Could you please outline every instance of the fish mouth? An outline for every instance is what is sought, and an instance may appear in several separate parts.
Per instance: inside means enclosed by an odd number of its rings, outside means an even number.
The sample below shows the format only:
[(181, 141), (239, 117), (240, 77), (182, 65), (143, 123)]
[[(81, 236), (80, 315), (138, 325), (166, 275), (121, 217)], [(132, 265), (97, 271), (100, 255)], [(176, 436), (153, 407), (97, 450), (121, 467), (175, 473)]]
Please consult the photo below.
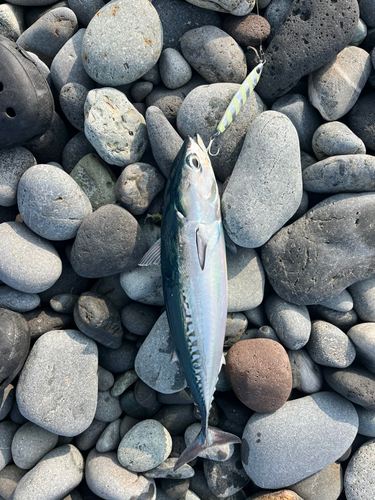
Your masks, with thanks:
[(189, 136), (188, 139), (188, 148), (189, 148), (194, 144), (195, 144), (205, 153), (207, 153), (207, 149), (201, 137), (197, 132), (193, 137)]

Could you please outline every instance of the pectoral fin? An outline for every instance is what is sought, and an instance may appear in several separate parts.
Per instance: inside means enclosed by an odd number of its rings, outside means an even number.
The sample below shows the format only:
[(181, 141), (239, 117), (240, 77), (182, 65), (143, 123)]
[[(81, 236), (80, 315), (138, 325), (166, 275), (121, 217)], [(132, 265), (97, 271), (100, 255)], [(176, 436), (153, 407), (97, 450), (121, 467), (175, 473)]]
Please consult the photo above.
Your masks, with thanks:
[(161, 239), (158, 239), (154, 245), (149, 249), (138, 264), (138, 266), (142, 266), (145, 267), (151, 265), (160, 265), (161, 263)]
[(202, 270), (204, 269), (206, 257), (207, 247), (207, 241), (199, 230), (199, 227), (196, 232), (196, 244), (199, 262)]

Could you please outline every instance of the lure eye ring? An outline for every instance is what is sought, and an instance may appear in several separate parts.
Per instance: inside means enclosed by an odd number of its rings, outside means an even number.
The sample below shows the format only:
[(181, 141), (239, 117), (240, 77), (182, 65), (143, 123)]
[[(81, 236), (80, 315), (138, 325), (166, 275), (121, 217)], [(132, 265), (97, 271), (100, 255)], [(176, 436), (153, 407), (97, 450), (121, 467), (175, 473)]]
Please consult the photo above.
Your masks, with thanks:
[(200, 168), (200, 163), (197, 155), (193, 153), (187, 157), (187, 161), (190, 167), (195, 168), (193, 169), (199, 170)]

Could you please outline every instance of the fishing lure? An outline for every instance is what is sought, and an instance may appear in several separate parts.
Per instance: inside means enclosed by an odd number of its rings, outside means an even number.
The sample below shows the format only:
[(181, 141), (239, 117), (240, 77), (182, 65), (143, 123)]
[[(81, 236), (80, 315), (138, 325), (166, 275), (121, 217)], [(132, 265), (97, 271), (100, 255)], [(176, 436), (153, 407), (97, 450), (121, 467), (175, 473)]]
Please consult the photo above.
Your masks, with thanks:
[(239, 113), (253, 91), (259, 80), (265, 63), (264, 55), (261, 48), (259, 55), (256, 49), (252, 47), (248, 47), (256, 52), (258, 61), (258, 65), (254, 68), (242, 83), (240, 87), (232, 99), (216, 128), (215, 134), (211, 138), (207, 150), (211, 156), (215, 156), (220, 152), (220, 147), (216, 153), (211, 152), (212, 145), (216, 138), (226, 130)]

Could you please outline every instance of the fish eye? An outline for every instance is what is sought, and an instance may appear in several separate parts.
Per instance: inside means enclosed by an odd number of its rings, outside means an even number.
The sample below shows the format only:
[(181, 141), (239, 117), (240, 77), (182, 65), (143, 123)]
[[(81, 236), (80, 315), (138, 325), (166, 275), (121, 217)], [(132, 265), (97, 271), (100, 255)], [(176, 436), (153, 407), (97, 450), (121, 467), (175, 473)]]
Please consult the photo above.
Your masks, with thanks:
[(190, 154), (187, 158), (188, 164), (196, 169), (199, 169), (200, 167), (200, 165), (198, 157), (194, 154)]

